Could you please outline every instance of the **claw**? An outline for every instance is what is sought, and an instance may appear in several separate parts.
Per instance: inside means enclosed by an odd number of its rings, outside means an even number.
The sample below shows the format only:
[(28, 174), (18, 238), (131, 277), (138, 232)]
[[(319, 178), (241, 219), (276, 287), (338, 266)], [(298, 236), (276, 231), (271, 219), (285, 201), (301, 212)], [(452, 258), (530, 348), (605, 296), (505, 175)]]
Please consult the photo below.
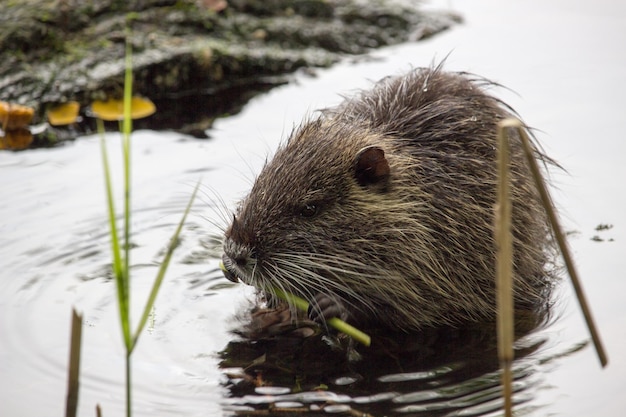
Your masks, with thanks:
[(307, 314), (310, 319), (319, 323), (325, 322), (332, 318), (336, 317), (342, 320), (346, 320), (349, 314), (344, 305), (340, 301), (325, 294), (318, 294), (310, 304), (308, 309)]

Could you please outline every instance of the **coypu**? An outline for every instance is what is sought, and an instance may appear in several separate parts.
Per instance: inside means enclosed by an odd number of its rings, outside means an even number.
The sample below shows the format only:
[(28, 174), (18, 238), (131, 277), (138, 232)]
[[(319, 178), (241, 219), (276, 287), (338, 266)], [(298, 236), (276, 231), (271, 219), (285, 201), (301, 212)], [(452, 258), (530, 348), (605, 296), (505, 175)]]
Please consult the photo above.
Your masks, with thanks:
[[(358, 325), (409, 331), (493, 320), (495, 316), (495, 253), (493, 215), (496, 193), (496, 125), (514, 113), (508, 106), (484, 91), (489, 82), (466, 73), (444, 72), (441, 66), (411, 70), (407, 75), (385, 78), (373, 87), (303, 123), (278, 150), (272, 160), (264, 166), (225, 233), (223, 262), (228, 279), (254, 285), (272, 297), (272, 287), (298, 295), (311, 303), (308, 317), (319, 322), (336, 316)], [(514, 293), (516, 308), (530, 310), (546, 304), (554, 275), (548, 267), (551, 243), (546, 217), (522, 153), (519, 137), (514, 136), (511, 145), (511, 164), (514, 265)], [(536, 149), (536, 157), (546, 163), (552, 161)]]

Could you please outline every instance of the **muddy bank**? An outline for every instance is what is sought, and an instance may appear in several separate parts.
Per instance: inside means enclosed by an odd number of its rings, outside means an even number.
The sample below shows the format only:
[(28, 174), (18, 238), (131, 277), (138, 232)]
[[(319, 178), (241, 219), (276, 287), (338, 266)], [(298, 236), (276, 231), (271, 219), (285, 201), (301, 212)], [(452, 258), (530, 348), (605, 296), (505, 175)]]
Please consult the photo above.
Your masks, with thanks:
[[(121, 95), (123, 79), (125, 29), (129, 21), (134, 55), (135, 93), (148, 97), (157, 104), (158, 112), (137, 127), (178, 129), (201, 137), (216, 117), (235, 113), (253, 95), (288, 81), (289, 74), (300, 68), (326, 67), (347, 55), (362, 54), (373, 48), (430, 36), (453, 25), (457, 18), (447, 15), (421, 12), (414, 2), (339, 0), (128, 0), (61, 0), (54, 2), (39, 0), (8, 0), (0, 19), (0, 100), (35, 107), (34, 124), (43, 123), (46, 107), (74, 99), (81, 104), (81, 115), (91, 101)], [(84, 123), (76, 133), (83, 133), (90, 123)], [(46, 135), (58, 136), (61, 132), (48, 130)]]

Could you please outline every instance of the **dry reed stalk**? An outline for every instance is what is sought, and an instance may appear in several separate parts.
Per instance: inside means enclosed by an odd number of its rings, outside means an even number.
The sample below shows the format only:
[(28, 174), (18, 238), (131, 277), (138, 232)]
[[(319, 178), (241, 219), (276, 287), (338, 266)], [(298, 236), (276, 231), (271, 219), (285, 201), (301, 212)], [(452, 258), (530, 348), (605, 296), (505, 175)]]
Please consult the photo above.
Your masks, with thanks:
[(501, 121), (498, 125), (497, 169), (498, 173), (497, 204), (495, 208), (495, 239), (497, 250), (496, 269), (498, 352), (502, 373), (503, 395), (505, 416), (512, 417), (512, 381), (513, 377), (511, 368), (514, 357), (513, 343), (514, 339), (514, 317), (512, 287), (512, 247), (511, 224), (511, 208), (509, 194), (509, 142), (508, 129), (515, 129), (520, 136), (522, 147), (553, 232), (554, 237), (557, 243), (573, 285), (596, 351), (602, 367), (607, 365), (608, 359), (595, 324), (563, 233), (558, 221), (555, 209), (536, 161), (531, 141), (521, 121), (512, 118)]
[(66, 401), (66, 417), (75, 417), (77, 413), (79, 386), (80, 359), (81, 353), (82, 323), (82, 316), (77, 313), (75, 309), (72, 309), (71, 337), (70, 344), (69, 366), (68, 377), (68, 387)]
[(497, 167), (498, 171), (497, 202), (495, 209), (495, 223), (494, 227), (497, 252), (496, 265), (496, 294), (497, 316), (498, 353), (502, 374), (503, 395), (505, 416), (512, 417), (512, 364), (514, 356), (513, 346), (514, 334), (514, 322), (512, 276), (512, 250), (511, 211), (509, 169), (509, 146), (508, 129), (516, 126), (520, 123), (513, 119), (505, 119), (498, 124)]
[(517, 130), (520, 135), (523, 148), (526, 157), (549, 220), (551, 225), (554, 236), (564, 261), (587, 325), (597, 354), (602, 367), (605, 367), (608, 363), (608, 358), (602, 343), (594, 321), (572, 258), (565, 238), (559, 223), (554, 206), (545, 184), (534, 156), (530, 138), (522, 126), (521, 122), (518, 121)]

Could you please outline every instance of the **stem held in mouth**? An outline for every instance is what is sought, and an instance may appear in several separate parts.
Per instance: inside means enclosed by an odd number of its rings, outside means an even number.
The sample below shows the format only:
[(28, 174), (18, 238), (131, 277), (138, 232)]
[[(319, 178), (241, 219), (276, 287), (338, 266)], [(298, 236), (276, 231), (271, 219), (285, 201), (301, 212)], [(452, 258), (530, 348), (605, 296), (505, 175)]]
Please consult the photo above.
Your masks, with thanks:
[[(358, 342), (366, 346), (370, 346), (371, 342), (371, 337), (367, 334), (338, 318), (334, 317), (327, 321), (328, 325), (349, 336)], [(300, 310), (307, 311), (309, 307), (309, 303), (305, 300), (299, 297), (289, 293), (287, 293), (277, 288), (273, 288), (273, 292), (280, 298), (293, 305)], [(220, 262), (219, 266), (222, 271), (226, 273), (230, 273), (224, 266), (223, 262)]]

